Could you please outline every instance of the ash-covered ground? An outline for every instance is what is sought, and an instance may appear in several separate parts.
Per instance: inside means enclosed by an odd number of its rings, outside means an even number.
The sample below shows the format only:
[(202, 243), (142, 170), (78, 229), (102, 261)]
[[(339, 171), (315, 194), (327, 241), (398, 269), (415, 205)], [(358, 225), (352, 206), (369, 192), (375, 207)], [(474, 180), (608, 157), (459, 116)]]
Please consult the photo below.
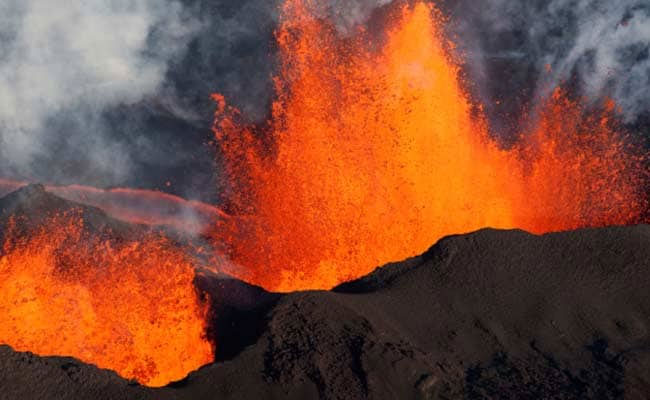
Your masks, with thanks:
[[(216, 361), (189, 375), (186, 379), (155, 390), (120, 378), (117, 374), (66, 357), (41, 357), (0, 345), (0, 399), (250, 399), (261, 398), (294, 399), (320, 398), (327, 399), (509, 399), (646, 398), (650, 392), (650, 291), (650, 225), (632, 227), (616, 227), (534, 236), (522, 231), (482, 230), (474, 233), (444, 238), (419, 257), (380, 268), (370, 275), (327, 291), (273, 294), (239, 281), (202, 273), (196, 280), (197, 286), (211, 294), (213, 314), (210, 333), (217, 346)], [(55, 211), (78, 206), (43, 191), (41, 187), (29, 186), (0, 200), (2, 217), (17, 213), (36, 216), (44, 210)], [(109, 227), (113, 235), (141, 228), (113, 221), (97, 209), (83, 208), (85, 218), (99, 230)]]

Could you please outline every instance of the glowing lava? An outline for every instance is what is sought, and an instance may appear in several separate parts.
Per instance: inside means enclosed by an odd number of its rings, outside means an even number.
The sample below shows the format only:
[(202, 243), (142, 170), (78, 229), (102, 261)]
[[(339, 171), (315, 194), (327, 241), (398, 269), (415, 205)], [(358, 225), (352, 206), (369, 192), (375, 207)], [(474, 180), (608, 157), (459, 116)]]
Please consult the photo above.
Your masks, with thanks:
[(422, 2), (396, 9), (389, 29), (379, 42), (362, 30), (343, 38), (331, 23), (315, 16), (308, 1), (287, 0), (282, 7), (282, 23), (276, 34), (282, 64), (276, 80), (276, 98), (266, 133), (242, 125), (238, 111), (227, 106), (222, 95), (213, 96), (218, 103), (214, 131), (222, 147), (231, 184), (229, 209), (238, 216), (231, 225), (214, 232), (216, 242), (225, 242), (230, 257), (239, 266), (228, 272), (271, 290), (329, 288), (345, 280), (365, 275), (379, 265), (417, 255), (444, 235), (470, 231), (488, 226), (504, 228), (518, 227), (538, 232), (636, 221), (644, 207), (639, 193), (640, 161), (626, 154), (622, 138), (612, 130), (607, 111), (589, 116), (559, 91), (548, 102), (532, 132), (522, 132), (522, 142), (506, 152), (490, 139), (485, 118), (472, 113), (472, 106), (459, 81), (459, 68), (448, 55), (453, 45), (442, 37), (440, 12)]
[(643, 214), (648, 208), (648, 199), (643, 191), (648, 174), (645, 157), (628, 142), (617, 126), (614, 103), (606, 101), (600, 110), (585, 112), (580, 104), (569, 99), (563, 91), (556, 90), (544, 105), (536, 127), (524, 136), (517, 151), (521, 178), (516, 181), (518, 194), (514, 196), (516, 208), (515, 226), (537, 233), (600, 226), (632, 224), (642, 222)]
[(19, 220), (13, 218), (4, 234), (3, 254), (0, 263), (0, 342), (8, 345), (19, 351), (29, 351), (42, 355), (66, 355), (106, 368), (150, 386), (161, 386), (184, 377), (191, 371), (213, 361), (213, 345), (205, 338), (207, 306), (201, 301), (193, 284), (194, 268), (186, 255), (165, 238), (151, 232), (136, 240), (108, 240), (88, 232), (80, 216), (75, 214), (54, 216), (41, 227), (27, 234), (21, 230)]

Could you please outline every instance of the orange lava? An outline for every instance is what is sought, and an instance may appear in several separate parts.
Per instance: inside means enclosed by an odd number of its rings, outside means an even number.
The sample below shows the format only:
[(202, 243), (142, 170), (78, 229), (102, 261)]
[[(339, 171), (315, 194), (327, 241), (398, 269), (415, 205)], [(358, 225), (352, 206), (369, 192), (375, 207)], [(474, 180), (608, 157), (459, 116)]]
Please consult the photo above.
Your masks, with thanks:
[(164, 237), (152, 233), (135, 240), (109, 240), (87, 232), (80, 215), (72, 214), (53, 216), (42, 226), (29, 233), (20, 230), (20, 219), (12, 219), (4, 233), (3, 251), (0, 263), (0, 342), (8, 345), (19, 351), (28, 351), (43, 355), (66, 355), (115, 371), (121, 375), (149, 386), (161, 386), (184, 377), (191, 371), (214, 360), (213, 346), (205, 337), (207, 309), (193, 285), (194, 269), (187, 256)]
[(330, 22), (314, 16), (308, 0), (286, 0), (281, 11), (281, 25), (276, 34), (280, 55), (280, 72), (275, 79), (276, 97), (266, 132), (245, 126), (237, 110), (227, 105), (223, 96), (213, 95), (218, 104), (214, 129), (226, 159), (226, 170), (231, 183), (229, 208), (237, 216), (214, 232), (216, 242), (224, 243), (236, 267), (224, 267), (238, 277), (272, 290), (327, 289), (341, 282), (367, 274), (377, 266), (419, 254), (444, 235), (471, 231), (488, 226), (503, 228), (517, 227), (537, 232), (635, 222), (646, 206), (639, 190), (642, 170), (640, 160), (627, 153), (623, 138), (614, 128), (611, 109), (588, 113), (559, 90), (548, 101), (531, 132), (522, 132), (522, 141), (512, 149), (503, 150), (490, 138), (485, 118), (475, 112), (459, 80), (459, 68), (449, 55), (454, 46), (442, 36), (442, 15), (433, 7), (422, 2), (396, 7), (385, 37), (378, 39), (361, 29), (343, 38)]
[(617, 125), (613, 101), (606, 101), (600, 110), (586, 112), (577, 101), (569, 100), (563, 90), (556, 90), (544, 105), (536, 127), (525, 135), (515, 153), (520, 164), (512, 167), (520, 176), (515, 182), (518, 193), (513, 197), (515, 201), (515, 226), (537, 233), (614, 225), (623, 225), (645, 222), (643, 214), (649, 206), (644, 187), (648, 177), (647, 156), (635, 149)]

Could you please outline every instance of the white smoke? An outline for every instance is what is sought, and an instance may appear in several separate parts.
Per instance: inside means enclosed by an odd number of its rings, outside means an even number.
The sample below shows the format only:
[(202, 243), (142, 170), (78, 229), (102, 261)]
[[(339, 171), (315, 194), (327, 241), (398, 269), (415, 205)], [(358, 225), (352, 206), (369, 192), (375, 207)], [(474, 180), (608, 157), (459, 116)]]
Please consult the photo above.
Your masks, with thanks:
[[(35, 156), (51, 152), (52, 134), (48, 129), (48, 120), (62, 113), (73, 124), (87, 128), (83, 140), (74, 137), (79, 152), (84, 152), (96, 162), (94, 167), (113, 175), (125, 174), (128, 169), (128, 152), (107, 138), (97, 114), (107, 107), (119, 104), (131, 104), (156, 91), (165, 76), (168, 59), (182, 50), (197, 26), (179, 3), (173, 0), (68, 0), (64, 2), (48, 0), (3, 0), (0, 4), (0, 153), (3, 163), (25, 175), (29, 175), (29, 165)], [(57, 140), (64, 142), (69, 139), (63, 133)]]
[(309, 8), (311, 13), (316, 16), (333, 22), (341, 34), (348, 34), (355, 27), (366, 22), (374, 10), (380, 7), (391, 3), (394, 0), (327, 0), (325, 1), (305, 1), (304, 4)]
[(479, 86), (490, 85), (489, 80), (496, 78), (488, 70), (491, 61), (510, 59), (518, 71), (533, 70), (536, 74), (524, 73), (509, 77), (498, 77), (503, 85), (511, 85), (510, 90), (530, 85), (532, 80), (534, 101), (545, 96), (552, 88), (573, 79), (578, 83), (581, 93), (591, 99), (599, 99), (605, 96), (613, 98), (621, 108), (626, 122), (632, 122), (639, 114), (650, 110), (650, 3), (646, 0), (533, 0), (529, 1), (507, 0), (484, 0), (477, 8), (475, 2), (468, 0), (461, 0), (448, 5), (452, 15), (452, 29), (457, 35), (456, 39), (466, 52), (473, 74), (480, 79)]
[[(574, 8), (578, 17), (577, 30), (573, 44), (567, 54), (546, 54), (542, 61), (553, 67), (552, 80), (558, 82), (566, 78), (574, 71), (578, 72), (584, 93), (591, 98), (605, 95), (613, 98), (621, 108), (627, 121), (633, 120), (639, 113), (650, 109), (650, 59), (648, 52), (650, 45), (650, 5), (645, 1), (646, 7), (641, 7), (641, 3), (632, 1), (598, 2), (582, 0)], [(552, 5), (558, 8), (565, 6), (563, 2), (556, 1)]]
[(366, 21), (374, 10), (379, 7), (386, 5), (394, 0), (331, 0), (327, 2), (323, 2), (327, 8), (327, 14), (333, 18), (338, 28), (343, 32), (347, 32), (355, 26)]

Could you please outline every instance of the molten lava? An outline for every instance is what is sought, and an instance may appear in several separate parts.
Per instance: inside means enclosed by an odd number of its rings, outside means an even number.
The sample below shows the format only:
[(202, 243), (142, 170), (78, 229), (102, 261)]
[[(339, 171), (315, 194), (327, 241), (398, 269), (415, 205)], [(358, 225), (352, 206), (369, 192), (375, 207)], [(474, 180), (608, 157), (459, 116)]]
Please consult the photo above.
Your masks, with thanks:
[(515, 225), (532, 232), (539, 233), (590, 227), (631, 224), (642, 222), (643, 214), (648, 208), (648, 200), (643, 191), (648, 172), (643, 155), (628, 142), (617, 126), (613, 101), (606, 101), (602, 109), (588, 113), (575, 101), (569, 100), (563, 91), (557, 89), (544, 105), (536, 127), (526, 135), (518, 150), (521, 178), (517, 181), (516, 212)]
[(523, 133), (520, 143), (505, 151), (491, 139), (485, 118), (475, 112), (460, 82), (458, 66), (449, 55), (454, 46), (442, 36), (442, 17), (436, 9), (421, 2), (396, 9), (384, 38), (376, 40), (362, 28), (346, 38), (340, 35), (333, 24), (315, 15), (310, 1), (286, 0), (281, 13), (282, 23), (276, 34), (281, 59), (279, 75), (275, 78), (276, 96), (266, 133), (244, 125), (237, 110), (227, 105), (222, 95), (213, 96), (218, 104), (214, 129), (226, 159), (226, 170), (231, 183), (229, 209), (237, 216), (215, 232), (215, 240), (224, 244), (236, 266), (228, 272), (271, 290), (329, 288), (345, 280), (362, 276), (380, 265), (419, 254), (444, 235), (475, 230), (487, 226), (503, 228), (517, 227), (539, 232), (637, 221), (646, 206), (640, 192), (641, 161), (626, 152), (624, 138), (613, 129), (612, 110), (588, 113), (558, 89), (539, 114), (534, 129)]
[(51, 217), (44, 225), (28, 232), (20, 227), (20, 219), (12, 219), (5, 233), (0, 269), (0, 341), (20, 351), (29, 351), (42, 355), (68, 355), (98, 366), (114, 370), (123, 376), (150, 386), (161, 386), (184, 377), (191, 371), (213, 361), (213, 346), (205, 337), (207, 307), (200, 299), (193, 284), (194, 267), (182, 250), (160, 235), (146, 234), (137, 240), (108, 240), (89, 232), (80, 216), (73, 213)]

